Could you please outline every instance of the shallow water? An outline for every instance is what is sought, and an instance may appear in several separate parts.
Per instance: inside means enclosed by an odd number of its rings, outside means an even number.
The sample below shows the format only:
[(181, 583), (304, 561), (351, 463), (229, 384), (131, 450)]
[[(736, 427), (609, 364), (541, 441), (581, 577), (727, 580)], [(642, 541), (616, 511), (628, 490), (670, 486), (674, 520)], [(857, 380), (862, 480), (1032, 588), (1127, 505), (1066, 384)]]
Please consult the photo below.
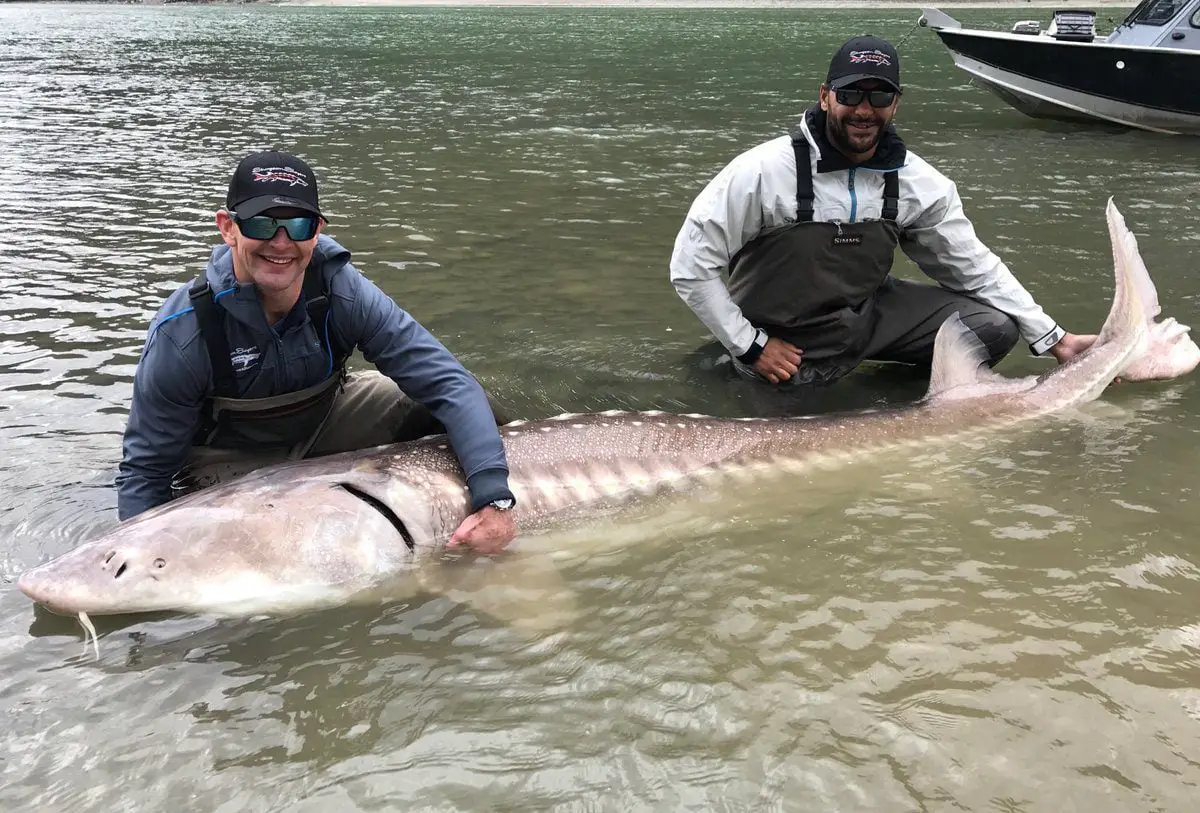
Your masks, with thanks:
[[(615, 407), (742, 414), (759, 406), (741, 387), (691, 362), (706, 336), (666, 279), (672, 241), (694, 193), (736, 152), (782, 131), (814, 95), (830, 52), (846, 36), (868, 28), (903, 42), (907, 91), (899, 122), (910, 146), (956, 180), (978, 231), (1062, 324), (1081, 333), (1098, 329), (1108, 308), (1112, 269), (1102, 207), (1115, 194), (1172, 316), (1196, 324), (1200, 142), (1032, 122), (967, 82), (913, 11), (472, 9), (19, 6), (0, 7), (0, 257), (0, 707), (0, 810), (161, 810), (168, 800), (209, 811), (340, 810), (1190, 810), (1200, 775), (1199, 559), (1194, 550), (1196, 380), (1116, 388), (1078, 417), (969, 447), (905, 456), (747, 491), (703, 510), (641, 513), (558, 538), (577, 553), (559, 565), (581, 613), (556, 632), (531, 634), (447, 598), (417, 593), (410, 601), (288, 620), (99, 619), (101, 660), (83, 657), (77, 624), (35, 612), (12, 584), (18, 574), (115, 522), (113, 480), (132, 374), (146, 325), (162, 296), (203, 268), (229, 168), (247, 150), (278, 145), (305, 154), (321, 176), (334, 236), (353, 250), (356, 264), (457, 352), (487, 386), (527, 417)], [(861, 406), (919, 396), (915, 383), (868, 372), (827, 407)], [(1000, 366), (1010, 376), (1046, 369), (1021, 349)], [(955, 11), (961, 19), (1002, 25), (1015, 17), (1003, 11)]]

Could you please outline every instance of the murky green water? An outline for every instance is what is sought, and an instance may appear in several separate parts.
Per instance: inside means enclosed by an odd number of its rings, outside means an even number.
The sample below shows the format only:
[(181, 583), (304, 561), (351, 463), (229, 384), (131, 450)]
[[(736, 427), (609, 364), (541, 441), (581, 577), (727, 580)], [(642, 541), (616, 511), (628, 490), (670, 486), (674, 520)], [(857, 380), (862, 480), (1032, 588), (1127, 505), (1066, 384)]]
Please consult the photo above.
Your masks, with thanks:
[[(354, 251), (359, 266), (456, 350), (485, 383), (529, 416), (618, 407), (737, 413), (748, 408), (743, 391), (687, 366), (704, 333), (667, 282), (670, 245), (693, 194), (734, 153), (782, 130), (814, 94), (830, 52), (843, 37), (869, 28), (898, 40), (911, 30), (917, 11), (507, 10), (4, 6), (0, 19), (0, 511), (0, 810), (273, 811), (412, 810), (1193, 810), (1200, 773), (1200, 556), (1194, 531), (1198, 380), (1122, 387), (1072, 422), (1053, 422), (1024, 435), (749, 491), (693, 516), (643, 516), (563, 538), (582, 553), (562, 569), (583, 613), (563, 630), (531, 637), (444, 597), (285, 621), (163, 620), (101, 625), (101, 660), (83, 659), (74, 623), (36, 614), (12, 584), (18, 573), (115, 522), (112, 484), (133, 368), (147, 321), (164, 294), (203, 267), (229, 168), (246, 150), (277, 145), (306, 154), (322, 176), (335, 236)], [(1107, 310), (1112, 268), (1102, 214), (1106, 196), (1117, 195), (1171, 315), (1198, 324), (1200, 141), (1035, 124), (966, 82), (927, 30), (903, 41), (908, 92), (899, 120), (911, 146), (956, 179), (978, 230), (1062, 323), (1082, 333), (1098, 328)], [(847, 403), (910, 397), (920, 390), (875, 377), (848, 389)], [(1019, 351), (1000, 368), (1013, 376), (1045, 368)], [(961, 12), (994, 25), (1038, 12)], [(587, 559), (589, 544), (635, 539)]]

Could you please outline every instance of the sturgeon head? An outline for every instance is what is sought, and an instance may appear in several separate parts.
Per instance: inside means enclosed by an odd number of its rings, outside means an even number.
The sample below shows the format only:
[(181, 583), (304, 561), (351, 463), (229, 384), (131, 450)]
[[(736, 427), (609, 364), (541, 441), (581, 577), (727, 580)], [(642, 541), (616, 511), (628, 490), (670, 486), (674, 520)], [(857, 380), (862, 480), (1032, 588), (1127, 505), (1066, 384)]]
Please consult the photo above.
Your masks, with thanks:
[(109, 532), (21, 575), (17, 586), (28, 597), (52, 611), (67, 614), (110, 614), (164, 611), (246, 614), (341, 604), (412, 566), (422, 553), (441, 545), (445, 535), (436, 511), (445, 501), (429, 495), (431, 473), (419, 470), (407, 478), (391, 476), (383, 455), (339, 456), (275, 467), (183, 497), (116, 525)]

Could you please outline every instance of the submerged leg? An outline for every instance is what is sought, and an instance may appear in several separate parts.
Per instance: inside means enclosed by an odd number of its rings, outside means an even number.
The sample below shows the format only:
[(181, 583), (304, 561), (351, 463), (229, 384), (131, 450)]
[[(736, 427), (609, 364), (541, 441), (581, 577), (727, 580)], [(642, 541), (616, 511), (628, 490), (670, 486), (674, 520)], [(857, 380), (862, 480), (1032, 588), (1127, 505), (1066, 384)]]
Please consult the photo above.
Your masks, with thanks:
[[(410, 398), (389, 378), (375, 371), (364, 371), (351, 374), (307, 456), (314, 457), (394, 442), (411, 440), (445, 432), (445, 428), (424, 405)], [(490, 395), (489, 399), (497, 424), (501, 425), (515, 418)]]

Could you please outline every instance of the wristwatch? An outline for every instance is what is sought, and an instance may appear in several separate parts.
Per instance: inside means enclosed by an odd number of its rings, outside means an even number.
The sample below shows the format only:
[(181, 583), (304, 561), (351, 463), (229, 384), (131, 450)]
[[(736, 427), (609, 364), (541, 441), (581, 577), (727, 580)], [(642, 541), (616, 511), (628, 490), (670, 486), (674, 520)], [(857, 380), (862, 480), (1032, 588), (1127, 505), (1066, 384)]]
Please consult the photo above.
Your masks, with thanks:
[(507, 511), (512, 509), (515, 505), (515, 499), (510, 497), (511, 498), (501, 498), (491, 501), (488, 505), (500, 511)]

